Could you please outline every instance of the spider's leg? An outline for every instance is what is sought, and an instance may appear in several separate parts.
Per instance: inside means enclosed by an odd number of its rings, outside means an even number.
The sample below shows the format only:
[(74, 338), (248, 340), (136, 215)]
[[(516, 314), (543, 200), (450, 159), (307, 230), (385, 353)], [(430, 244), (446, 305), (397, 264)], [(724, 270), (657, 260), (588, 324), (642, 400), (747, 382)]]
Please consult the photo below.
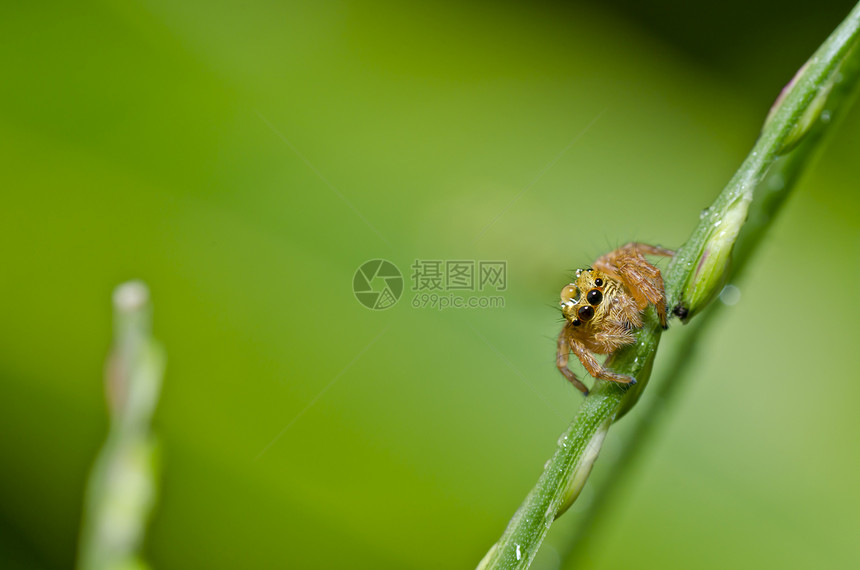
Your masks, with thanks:
[(567, 326), (564, 326), (558, 338), (557, 349), (557, 360), (556, 365), (558, 369), (565, 377), (569, 381), (586, 396), (589, 391), (586, 385), (579, 380), (574, 373), (568, 367), (568, 362), (570, 350), (567, 335)]
[(632, 377), (614, 372), (603, 367), (594, 357), (582, 343), (572, 338), (568, 339), (570, 348), (579, 359), (590, 375), (594, 377), (626, 384), (635, 384), (636, 380)]
[(630, 258), (623, 260), (618, 273), (642, 311), (650, 303), (655, 305), (661, 325), (666, 329), (666, 310), (664, 284), (660, 271), (641, 257), (637, 258)]
[(659, 256), (671, 257), (675, 255), (674, 251), (659, 246), (655, 246), (639, 242), (630, 242), (600, 257), (595, 262), (593, 266), (616, 277), (619, 268), (623, 260), (627, 258), (641, 258), (644, 262), (643, 254)]

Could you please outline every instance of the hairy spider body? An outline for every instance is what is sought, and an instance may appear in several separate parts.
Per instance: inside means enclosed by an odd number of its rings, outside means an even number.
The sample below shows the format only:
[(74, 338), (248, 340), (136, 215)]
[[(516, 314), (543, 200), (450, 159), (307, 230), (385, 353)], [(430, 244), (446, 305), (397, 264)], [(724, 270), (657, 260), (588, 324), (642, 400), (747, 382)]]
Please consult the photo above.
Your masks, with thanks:
[(621, 383), (636, 383), (634, 378), (604, 368), (593, 354), (609, 354), (624, 346), (635, 342), (634, 331), (643, 325), (642, 313), (649, 304), (654, 304), (662, 327), (667, 328), (665, 296), (662, 276), (658, 268), (648, 262), (643, 255), (673, 256), (674, 251), (655, 246), (631, 242), (597, 259), (592, 268), (576, 270), (576, 280), (562, 289), (560, 306), (566, 321), (558, 338), (557, 355), (557, 368), (575, 387), (587, 395), (588, 389), (568, 367), (569, 354), (573, 351), (591, 376)]

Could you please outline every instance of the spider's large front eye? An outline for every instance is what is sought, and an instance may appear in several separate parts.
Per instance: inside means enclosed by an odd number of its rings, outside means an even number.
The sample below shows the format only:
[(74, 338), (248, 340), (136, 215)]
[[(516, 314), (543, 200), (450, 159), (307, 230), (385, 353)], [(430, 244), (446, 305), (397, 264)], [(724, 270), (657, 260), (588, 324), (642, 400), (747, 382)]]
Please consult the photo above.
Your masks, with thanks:
[(578, 301), (580, 297), (580, 291), (573, 284), (569, 284), (561, 290), (561, 304), (564, 305), (570, 303), (574, 303)]
[(597, 289), (593, 289), (588, 292), (586, 297), (588, 302), (592, 305), (599, 305), (603, 298), (603, 294)]
[(594, 309), (590, 306), (583, 306), (578, 310), (577, 314), (580, 320), (584, 322), (589, 320), (593, 318), (594, 314)]

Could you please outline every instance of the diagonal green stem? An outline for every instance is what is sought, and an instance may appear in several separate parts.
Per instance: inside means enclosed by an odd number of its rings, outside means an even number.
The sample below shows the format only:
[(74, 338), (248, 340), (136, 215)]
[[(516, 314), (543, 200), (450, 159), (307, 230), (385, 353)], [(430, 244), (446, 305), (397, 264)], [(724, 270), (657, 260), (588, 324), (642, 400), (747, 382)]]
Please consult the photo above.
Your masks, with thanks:
[[(827, 125), (836, 114), (841, 114), (850, 98), (846, 96), (858, 79), (854, 71), (860, 50), (853, 49), (860, 34), (860, 7), (859, 3), (799, 72), (777, 100), (752, 151), (723, 191), (701, 217), (698, 225), (671, 263), (665, 277), (668, 304), (686, 321), (707, 306), (729, 277), (731, 253), (755, 195), (763, 206), (755, 211), (763, 215), (779, 207), (787, 194), (774, 178), (765, 178), (777, 159), (782, 161), (781, 173), (797, 179)], [(645, 313), (645, 324), (637, 334), (637, 342), (611, 355), (604, 364), (616, 371), (636, 377), (640, 382), (631, 389), (599, 379), (571, 424), (560, 438), (558, 448), (545, 467), (538, 481), (512, 518), (502, 536), (480, 563), (479, 568), (528, 568), (552, 523), (578, 496), (598, 455), (609, 426), (633, 406), (647, 383), (661, 333), (653, 309)], [(769, 224), (754, 217), (749, 240), (739, 252), (746, 260)], [(782, 192), (778, 199), (772, 199), (775, 192)]]
[[(736, 283), (748, 266), (749, 261), (788, 198), (820, 151), (824, 136), (834, 131), (835, 123), (845, 116), (860, 87), (860, 55), (855, 47), (839, 70), (843, 79), (828, 96), (823, 120), (817, 122), (801, 142), (786, 155), (777, 159), (756, 192), (746, 224), (738, 239), (733, 256), (732, 281)], [(630, 473), (630, 468), (638, 459), (666, 416), (666, 411), (677, 398), (689, 376), (690, 368), (701, 337), (725, 306), (718, 304), (709, 309), (695, 323), (678, 348), (666, 374), (649, 399), (648, 407), (636, 416), (636, 425), (629, 433), (614, 462), (596, 486), (590, 503), (578, 522), (574, 537), (565, 548), (566, 567), (574, 569), (581, 560), (587, 536), (593, 536), (594, 528), (600, 524), (608, 503)]]

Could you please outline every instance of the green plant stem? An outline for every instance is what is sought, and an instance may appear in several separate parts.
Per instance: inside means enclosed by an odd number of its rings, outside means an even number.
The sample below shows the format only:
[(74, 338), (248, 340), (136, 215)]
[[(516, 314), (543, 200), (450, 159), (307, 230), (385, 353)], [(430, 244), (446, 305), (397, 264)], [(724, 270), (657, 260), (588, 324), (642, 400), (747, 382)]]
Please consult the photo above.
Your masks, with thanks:
[[(836, 112), (841, 112), (848, 97), (837, 95), (850, 91), (857, 77), (846, 73), (858, 54), (854, 49), (860, 28), (860, 7), (859, 3), (795, 77), (776, 102), (758, 140), (746, 160), (710, 208), (703, 213), (697, 227), (672, 261), (665, 275), (666, 294), (669, 302), (687, 320), (705, 307), (728, 279), (731, 253), (754, 196), (767, 186), (763, 183), (770, 168), (781, 155), (785, 155), (783, 176), (789, 172), (796, 179), (808, 160), (801, 157), (816, 148), (820, 133)], [(560, 438), (558, 447), (533, 488), (512, 518), (502, 536), (479, 564), (479, 568), (528, 568), (552, 523), (577, 497), (587, 479), (610, 425), (633, 406), (647, 383), (661, 333), (652, 311), (648, 310), (643, 328), (637, 332), (637, 342), (611, 355), (604, 364), (618, 372), (636, 377), (639, 383), (630, 390), (615, 383), (598, 380), (573, 421)], [(765, 219), (758, 229), (759, 235), (750, 241), (744, 254), (748, 257), (770, 223)], [(788, 158), (792, 149), (808, 149), (795, 159)], [(785, 198), (769, 202), (777, 210)]]
[[(725, 307), (722, 303), (712, 306), (694, 323), (679, 346), (665, 376), (649, 395), (646, 408), (636, 415), (636, 425), (628, 434), (615, 460), (595, 487), (591, 502), (582, 514), (573, 538), (566, 546), (562, 558), (566, 560), (565, 567), (572, 568), (580, 566), (587, 536), (591, 536), (607, 511), (606, 506), (623, 486), (625, 477), (630, 476), (632, 466), (642, 454), (666, 417), (668, 411), (690, 377), (690, 368), (702, 337)], [(834, 132), (838, 122), (844, 118), (860, 87), (860, 54), (856, 45), (839, 70), (843, 79), (832, 91), (827, 99), (825, 120), (818, 121), (800, 143), (786, 155), (776, 160), (764, 180), (756, 190), (756, 195), (750, 208), (749, 217), (738, 239), (733, 258), (732, 281), (736, 283), (748, 267), (750, 260), (789, 197), (822, 149), (825, 135)]]
[(110, 420), (108, 436), (95, 462), (88, 484), (79, 549), (78, 568), (85, 570), (126, 570), (147, 568), (139, 555), (147, 520), (155, 500), (157, 464), (157, 444), (149, 426), (159, 397), (165, 360), (163, 350), (150, 336), (150, 310), (148, 290), (142, 282), (130, 282), (119, 286), (114, 293), (114, 345), (108, 360), (106, 379), (106, 388)]

